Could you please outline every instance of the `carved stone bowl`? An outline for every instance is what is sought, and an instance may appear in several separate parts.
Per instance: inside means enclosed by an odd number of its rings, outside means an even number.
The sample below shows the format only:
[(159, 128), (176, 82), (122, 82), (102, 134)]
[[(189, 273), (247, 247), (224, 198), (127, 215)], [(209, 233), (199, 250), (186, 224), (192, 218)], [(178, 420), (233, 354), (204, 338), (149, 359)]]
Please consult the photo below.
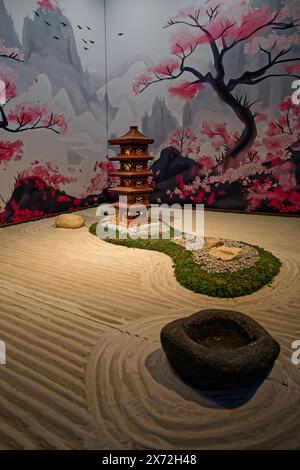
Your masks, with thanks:
[(280, 351), (280, 346), (264, 328), (251, 318), (244, 314), (227, 310), (214, 309), (200, 311), (190, 316), (176, 320), (164, 326), (161, 332), (161, 344), (169, 362), (173, 368), (183, 379), (197, 388), (209, 390), (217, 390), (246, 387), (264, 378), (272, 367)]

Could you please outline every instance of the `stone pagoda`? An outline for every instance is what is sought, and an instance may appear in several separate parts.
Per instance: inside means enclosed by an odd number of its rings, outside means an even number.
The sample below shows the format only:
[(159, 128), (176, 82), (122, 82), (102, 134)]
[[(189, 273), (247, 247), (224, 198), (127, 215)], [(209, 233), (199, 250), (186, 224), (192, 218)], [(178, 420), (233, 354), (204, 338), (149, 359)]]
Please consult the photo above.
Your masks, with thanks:
[[(122, 204), (120, 200), (113, 205), (118, 211), (118, 215), (117, 222), (126, 225), (139, 215), (144, 215), (138, 209), (138, 205), (141, 204), (147, 208), (150, 207), (149, 196), (152, 191), (148, 181), (149, 177), (152, 176), (152, 172), (148, 167), (148, 162), (154, 158), (149, 155), (148, 146), (154, 142), (154, 139), (146, 137), (139, 131), (137, 126), (131, 126), (129, 131), (121, 137), (108, 140), (109, 145), (116, 145), (120, 146), (120, 152), (117, 156), (109, 157), (109, 161), (118, 161), (120, 166), (118, 170), (108, 173), (112, 177), (116, 177), (120, 178), (120, 182), (118, 186), (108, 188), (110, 192), (118, 194), (119, 196), (127, 196), (127, 209), (134, 205), (137, 213), (133, 216), (129, 216), (127, 211), (125, 216), (119, 217), (120, 211)], [(147, 215), (144, 213), (146, 221)]]

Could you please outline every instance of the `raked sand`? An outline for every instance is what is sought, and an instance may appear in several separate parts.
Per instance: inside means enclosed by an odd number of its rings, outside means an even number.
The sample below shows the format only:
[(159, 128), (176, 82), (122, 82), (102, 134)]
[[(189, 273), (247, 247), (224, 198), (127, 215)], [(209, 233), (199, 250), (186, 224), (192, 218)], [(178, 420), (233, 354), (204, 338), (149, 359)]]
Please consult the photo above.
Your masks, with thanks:
[[(260, 245), (271, 251), (283, 261), (283, 267), (273, 283), (252, 295), (237, 299), (215, 299), (194, 293), (180, 286), (174, 277), (171, 258), (163, 254), (111, 245), (89, 234), (88, 227), (95, 219), (95, 210), (80, 212), (86, 218), (87, 226), (77, 230), (55, 229), (53, 218), (0, 229), (0, 339), (7, 343), (7, 364), (0, 366), (0, 449), (60, 449), (105, 448), (109, 449), (256, 448), (300, 448), (300, 366), (293, 365), (291, 343), (300, 337), (300, 252), (299, 245), (300, 219), (207, 212), (205, 216), (205, 235), (236, 239)], [(224, 307), (242, 311), (256, 319), (281, 343), (281, 354), (268, 378), (259, 388), (232, 393), (200, 393), (185, 384), (171, 371), (160, 348), (159, 335), (161, 327), (168, 321), (207, 307)]]

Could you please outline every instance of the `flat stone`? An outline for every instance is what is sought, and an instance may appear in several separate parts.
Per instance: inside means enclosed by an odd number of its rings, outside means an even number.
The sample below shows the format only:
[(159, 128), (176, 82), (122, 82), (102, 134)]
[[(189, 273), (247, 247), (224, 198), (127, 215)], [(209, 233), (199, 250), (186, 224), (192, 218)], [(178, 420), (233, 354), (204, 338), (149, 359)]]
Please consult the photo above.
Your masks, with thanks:
[(209, 250), (209, 255), (222, 260), (225, 261), (230, 261), (235, 259), (239, 257), (243, 251), (242, 248), (233, 247), (219, 246), (213, 248)]
[(220, 239), (208, 239), (207, 241), (207, 245), (212, 248), (215, 247), (221, 246), (225, 243)]
[(219, 309), (213, 309), (200, 311), (190, 316), (173, 321), (163, 327), (160, 338), (163, 349), (169, 362), (178, 375), (187, 382), (201, 389), (218, 390), (247, 387), (266, 378), (280, 352), (280, 346), (265, 329), (254, 320), (248, 316), (239, 312)]
[(61, 214), (56, 218), (55, 223), (56, 227), (59, 228), (75, 229), (83, 227), (85, 225), (85, 221), (83, 217), (79, 215), (73, 214)]

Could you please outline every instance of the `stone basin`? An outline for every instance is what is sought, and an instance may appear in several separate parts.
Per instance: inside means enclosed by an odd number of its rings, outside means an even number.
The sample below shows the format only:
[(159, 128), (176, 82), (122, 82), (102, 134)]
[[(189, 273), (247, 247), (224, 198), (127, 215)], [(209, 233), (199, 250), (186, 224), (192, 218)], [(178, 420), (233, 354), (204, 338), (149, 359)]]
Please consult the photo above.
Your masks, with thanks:
[(217, 309), (213, 310), (204, 310), (187, 317), (176, 320), (164, 326), (161, 332), (161, 344), (169, 362), (173, 368), (184, 380), (200, 389), (217, 390), (246, 387), (264, 378), (272, 367), (280, 351), (280, 346), (263, 327), (247, 315), (233, 311)]

